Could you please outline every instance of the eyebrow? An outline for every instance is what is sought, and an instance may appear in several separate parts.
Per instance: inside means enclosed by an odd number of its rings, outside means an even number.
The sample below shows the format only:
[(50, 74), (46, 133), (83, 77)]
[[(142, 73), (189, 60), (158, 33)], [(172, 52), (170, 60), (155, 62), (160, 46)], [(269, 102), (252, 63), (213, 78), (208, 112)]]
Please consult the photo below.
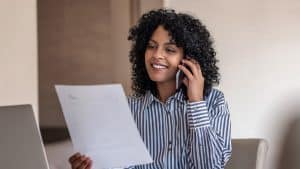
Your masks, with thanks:
[[(164, 43), (164, 45), (176, 45), (177, 46), (175, 42), (169, 41), (171, 42)], [(154, 40), (152, 39), (148, 40), (151, 41), (157, 44), (158, 43)]]

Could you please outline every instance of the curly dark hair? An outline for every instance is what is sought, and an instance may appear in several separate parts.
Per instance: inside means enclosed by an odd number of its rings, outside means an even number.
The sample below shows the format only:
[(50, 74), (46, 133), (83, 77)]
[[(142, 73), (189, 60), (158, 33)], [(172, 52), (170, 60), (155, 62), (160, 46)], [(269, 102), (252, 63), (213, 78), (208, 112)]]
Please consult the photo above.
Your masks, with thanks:
[[(132, 41), (131, 49), (129, 54), (129, 58), (132, 65), (132, 88), (135, 95), (144, 95), (149, 89), (156, 97), (158, 93), (155, 82), (150, 79), (147, 73), (145, 63), (145, 53), (148, 42), (156, 28), (161, 25), (168, 31), (170, 36), (177, 46), (183, 48), (184, 55), (194, 59), (200, 64), (204, 79), (204, 95), (208, 95), (213, 85), (219, 84), (220, 76), (218, 71), (219, 69), (216, 64), (219, 61), (215, 58), (216, 53), (212, 45), (212, 39), (206, 27), (197, 19), (190, 15), (182, 13), (177, 13), (172, 9), (159, 9), (155, 10), (152, 10), (146, 13), (139, 19), (137, 24), (130, 29), (128, 39)], [(186, 96), (186, 89), (184, 85), (183, 86)]]

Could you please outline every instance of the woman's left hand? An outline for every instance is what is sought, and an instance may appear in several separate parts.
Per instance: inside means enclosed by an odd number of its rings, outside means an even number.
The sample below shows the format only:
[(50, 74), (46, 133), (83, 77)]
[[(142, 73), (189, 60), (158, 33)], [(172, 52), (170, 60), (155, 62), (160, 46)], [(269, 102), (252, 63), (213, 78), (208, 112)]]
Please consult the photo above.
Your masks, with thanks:
[[(204, 101), (203, 100), (204, 82), (204, 78), (202, 74), (201, 68), (197, 61), (196, 61), (192, 59), (183, 59), (182, 61), (183, 65), (178, 65), (178, 68), (184, 72), (185, 76), (183, 79), (183, 82), (184, 84), (187, 88), (187, 93), (189, 101), (190, 102)], [(187, 67), (189, 67), (191, 71), (189, 71)]]

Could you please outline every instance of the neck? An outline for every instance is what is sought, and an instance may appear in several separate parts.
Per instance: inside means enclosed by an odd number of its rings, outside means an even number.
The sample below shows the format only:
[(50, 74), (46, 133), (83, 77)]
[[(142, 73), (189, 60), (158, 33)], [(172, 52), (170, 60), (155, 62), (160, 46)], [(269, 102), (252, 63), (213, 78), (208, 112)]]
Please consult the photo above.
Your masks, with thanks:
[(176, 88), (175, 83), (157, 83), (157, 84), (156, 88), (157, 86), (159, 100), (164, 103), (166, 102), (169, 97), (173, 95), (176, 91)]

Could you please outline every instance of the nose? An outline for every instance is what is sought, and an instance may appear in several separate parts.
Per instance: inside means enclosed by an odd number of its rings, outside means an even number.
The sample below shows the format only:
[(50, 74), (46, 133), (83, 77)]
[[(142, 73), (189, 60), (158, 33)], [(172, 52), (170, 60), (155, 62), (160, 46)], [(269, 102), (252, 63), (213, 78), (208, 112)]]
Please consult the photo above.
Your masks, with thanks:
[(159, 47), (155, 49), (153, 55), (154, 58), (159, 59), (163, 58), (164, 57), (164, 53), (163, 49), (162, 49)]

